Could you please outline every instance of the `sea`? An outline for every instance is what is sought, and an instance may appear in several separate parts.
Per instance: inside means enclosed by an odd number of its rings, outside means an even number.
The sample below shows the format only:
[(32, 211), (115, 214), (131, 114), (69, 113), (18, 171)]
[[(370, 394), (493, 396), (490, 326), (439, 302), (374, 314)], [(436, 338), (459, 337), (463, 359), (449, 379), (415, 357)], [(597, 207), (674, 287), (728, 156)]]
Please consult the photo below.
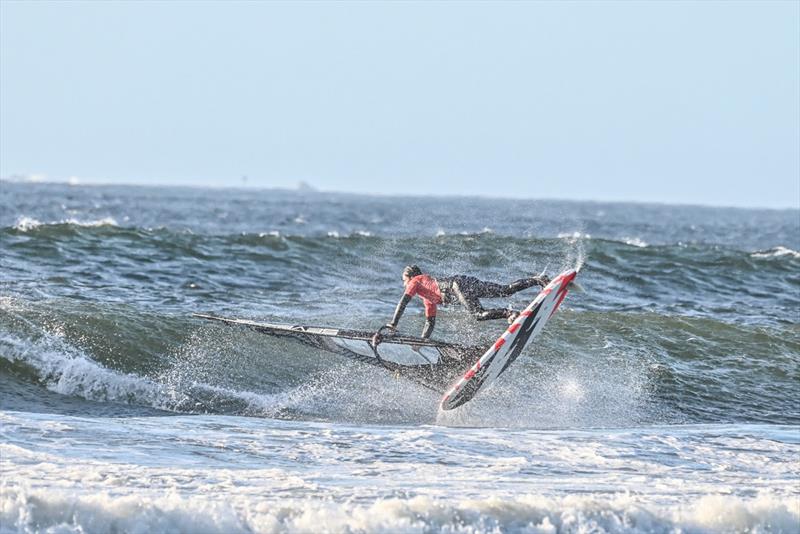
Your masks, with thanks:
[[(461, 197), (394, 197), (299, 190), (81, 185), (3, 181), (0, 185), (0, 533), (48, 533), (800, 533), (800, 211), (651, 204)], [(575, 287), (543, 332), (496, 382), (456, 411), (440, 411), (438, 394), (377, 367), (248, 330), (211, 323), (191, 316), (195, 312), (272, 322), (376, 330), (390, 319), (403, 290), (400, 272), (410, 263), (435, 276), (465, 274), (500, 283), (535, 274), (580, 269)], [(477, 322), (461, 308), (440, 307), (434, 339), (487, 346), (507, 327), (504, 321)], [(418, 298), (400, 321), (400, 331), (419, 336), (425, 317)], [(532, 289), (483, 305), (520, 309), (536, 295)]]

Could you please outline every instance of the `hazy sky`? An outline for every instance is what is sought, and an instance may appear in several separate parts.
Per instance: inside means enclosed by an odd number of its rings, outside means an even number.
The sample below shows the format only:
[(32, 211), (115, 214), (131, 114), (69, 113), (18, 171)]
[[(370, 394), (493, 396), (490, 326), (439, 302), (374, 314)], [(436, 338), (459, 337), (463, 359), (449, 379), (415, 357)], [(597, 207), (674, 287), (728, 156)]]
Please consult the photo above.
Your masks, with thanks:
[(304, 180), (319, 189), (371, 193), (461, 194), (777, 207), (800, 206), (800, 1), (770, 2), (392, 2), (24, 2), (0, 0), (0, 176), (41, 174), (59, 180), (74, 176), (89, 182), (236, 185), (287, 187)]

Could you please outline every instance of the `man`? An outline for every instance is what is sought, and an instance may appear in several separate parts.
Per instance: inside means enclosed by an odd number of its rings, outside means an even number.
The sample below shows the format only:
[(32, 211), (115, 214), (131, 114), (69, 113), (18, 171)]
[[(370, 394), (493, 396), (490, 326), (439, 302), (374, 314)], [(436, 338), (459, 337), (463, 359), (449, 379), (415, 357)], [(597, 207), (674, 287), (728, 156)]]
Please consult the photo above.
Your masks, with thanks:
[(422, 298), (425, 310), (426, 321), (421, 338), (429, 338), (435, 326), (436, 311), (439, 304), (447, 305), (457, 303), (462, 305), (479, 320), (506, 318), (511, 324), (520, 313), (510, 309), (502, 308), (485, 310), (478, 299), (483, 298), (496, 298), (509, 296), (519, 291), (538, 285), (543, 288), (551, 281), (545, 275), (521, 279), (506, 285), (483, 281), (471, 276), (459, 275), (436, 279), (422, 272), (417, 265), (409, 265), (403, 271), (402, 277), (405, 288), (404, 294), (397, 306), (392, 321), (385, 326), (394, 331), (408, 303), (414, 295), (418, 295)]

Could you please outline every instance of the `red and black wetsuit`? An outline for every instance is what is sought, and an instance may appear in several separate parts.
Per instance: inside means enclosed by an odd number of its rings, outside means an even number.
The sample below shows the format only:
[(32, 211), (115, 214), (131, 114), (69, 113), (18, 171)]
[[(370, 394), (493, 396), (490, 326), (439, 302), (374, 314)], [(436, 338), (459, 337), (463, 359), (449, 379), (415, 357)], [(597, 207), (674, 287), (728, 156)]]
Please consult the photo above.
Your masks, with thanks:
[(509, 317), (514, 311), (506, 308), (484, 309), (478, 299), (483, 298), (494, 298), (505, 297), (535, 285), (546, 286), (547, 278), (533, 277), (521, 279), (506, 285), (483, 281), (471, 276), (459, 275), (436, 279), (424, 273), (410, 279), (406, 286), (406, 290), (397, 307), (390, 325), (396, 326), (412, 296), (418, 295), (422, 298), (426, 316), (426, 324), (422, 334), (423, 339), (429, 337), (434, 328), (437, 305), (441, 304), (445, 305), (460, 303), (479, 320), (489, 320)]
[(414, 295), (418, 295), (422, 298), (425, 309), (426, 319), (426, 323), (422, 333), (422, 338), (428, 338), (432, 332), (435, 325), (435, 321), (437, 306), (443, 302), (442, 295), (436, 280), (428, 275), (423, 274), (413, 277), (405, 284), (405, 292), (397, 306), (392, 321), (388, 324), (393, 327), (396, 327), (408, 303)]

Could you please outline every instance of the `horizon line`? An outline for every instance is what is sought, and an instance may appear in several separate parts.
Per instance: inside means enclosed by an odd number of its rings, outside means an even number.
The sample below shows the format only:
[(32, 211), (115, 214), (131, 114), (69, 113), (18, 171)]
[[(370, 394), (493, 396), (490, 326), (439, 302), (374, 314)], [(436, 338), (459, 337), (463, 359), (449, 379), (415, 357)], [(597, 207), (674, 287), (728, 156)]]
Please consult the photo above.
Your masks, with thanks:
[(300, 179), (295, 187), (286, 186), (203, 184), (169, 183), (156, 184), (137, 182), (113, 182), (82, 179), (75, 177), (64, 179), (54, 179), (39, 175), (17, 175), (0, 176), (0, 182), (27, 185), (64, 185), (72, 187), (123, 187), (209, 189), (253, 190), (292, 192), (310, 194), (336, 194), (368, 197), (397, 198), (466, 198), (496, 200), (516, 200), (608, 204), (631, 204), (682, 207), (694, 207), (718, 209), (762, 210), (780, 211), (800, 210), (800, 201), (797, 205), (781, 207), (722, 205), (691, 203), (677, 203), (648, 200), (619, 200), (573, 199), (550, 197), (514, 197), (498, 195), (470, 193), (459, 194), (453, 193), (406, 194), (320, 189)]

